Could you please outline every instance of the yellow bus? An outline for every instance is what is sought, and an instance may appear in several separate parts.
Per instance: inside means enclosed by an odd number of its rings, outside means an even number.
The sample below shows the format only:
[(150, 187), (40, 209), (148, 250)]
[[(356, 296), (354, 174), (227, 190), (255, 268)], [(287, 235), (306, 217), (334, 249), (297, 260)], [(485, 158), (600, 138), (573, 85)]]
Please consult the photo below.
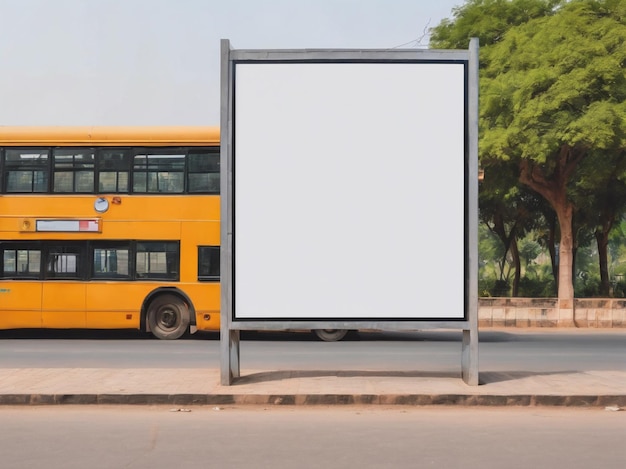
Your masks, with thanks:
[(219, 330), (220, 159), (218, 127), (0, 127), (0, 329), (41, 328), (137, 329), (147, 331), (160, 339), (175, 339), (195, 330)]

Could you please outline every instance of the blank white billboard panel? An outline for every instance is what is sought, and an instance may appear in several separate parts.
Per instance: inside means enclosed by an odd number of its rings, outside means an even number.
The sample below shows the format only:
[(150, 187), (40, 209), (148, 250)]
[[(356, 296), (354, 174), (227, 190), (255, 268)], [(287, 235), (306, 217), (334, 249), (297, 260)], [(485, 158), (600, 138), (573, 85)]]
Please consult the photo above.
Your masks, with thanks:
[(464, 319), (466, 304), (466, 209), (466, 62), (364, 62), (360, 63), (262, 62), (234, 63), (233, 160), (233, 320), (379, 320)]

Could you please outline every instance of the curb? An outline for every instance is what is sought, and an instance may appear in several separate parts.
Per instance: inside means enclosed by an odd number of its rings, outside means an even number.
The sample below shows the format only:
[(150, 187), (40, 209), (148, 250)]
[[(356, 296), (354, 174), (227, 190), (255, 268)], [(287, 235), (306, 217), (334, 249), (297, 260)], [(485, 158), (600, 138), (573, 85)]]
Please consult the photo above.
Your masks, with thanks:
[(0, 399), (0, 406), (15, 405), (185, 405), (270, 405), (274, 406), (359, 405), (450, 406), (529, 406), (596, 407), (617, 406), (626, 408), (626, 395), (471, 395), (449, 394), (419, 395), (413, 394), (391, 395), (312, 394), (285, 394), (269, 395), (247, 394), (177, 394), (173, 395), (163, 394), (1, 394)]

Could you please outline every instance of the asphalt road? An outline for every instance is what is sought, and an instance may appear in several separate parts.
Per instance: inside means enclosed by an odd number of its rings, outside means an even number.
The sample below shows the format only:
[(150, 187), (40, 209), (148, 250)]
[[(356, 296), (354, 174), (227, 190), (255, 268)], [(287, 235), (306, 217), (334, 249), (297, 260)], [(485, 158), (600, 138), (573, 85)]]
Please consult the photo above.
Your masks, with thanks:
[(626, 466), (626, 447), (623, 443), (626, 429), (626, 412), (613, 412), (597, 409), (398, 407), (389, 408), (301, 407), (216, 407), (195, 407), (191, 409), (162, 407), (68, 406), (28, 407), (0, 407), (0, 466), (7, 469), (27, 469), (42, 467), (49, 469), (150, 468), (340, 468), (516, 468), (621, 469)]
[[(456, 372), (460, 369), (461, 335), (460, 331), (426, 331), (409, 333), (354, 333), (347, 340), (331, 343), (318, 341), (309, 333), (244, 333), (241, 342), (241, 366), (249, 369), (300, 370), (379, 370)], [(147, 338), (134, 331), (0, 331), (0, 368), (52, 368), (56, 367), (119, 368), (200, 368), (205, 366), (219, 369), (219, 334), (197, 334), (186, 340), (164, 341)], [(604, 330), (488, 330), (480, 332), (479, 365), (481, 371), (521, 371), (532, 372), (609, 370), (626, 371), (626, 329)]]

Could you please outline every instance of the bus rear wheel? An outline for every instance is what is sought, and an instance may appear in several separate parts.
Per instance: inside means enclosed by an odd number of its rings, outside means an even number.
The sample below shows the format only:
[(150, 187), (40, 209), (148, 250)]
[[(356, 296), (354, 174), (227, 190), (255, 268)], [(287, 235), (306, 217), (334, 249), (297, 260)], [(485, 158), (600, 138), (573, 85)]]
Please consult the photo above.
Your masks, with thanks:
[(318, 329), (313, 331), (317, 337), (323, 341), (333, 342), (334, 341), (339, 341), (343, 339), (347, 334), (348, 330), (342, 329)]
[(159, 295), (150, 304), (147, 317), (149, 327), (151, 332), (157, 339), (170, 340), (181, 338), (189, 329), (190, 321), (190, 315), (188, 307), (183, 300), (174, 295)]

